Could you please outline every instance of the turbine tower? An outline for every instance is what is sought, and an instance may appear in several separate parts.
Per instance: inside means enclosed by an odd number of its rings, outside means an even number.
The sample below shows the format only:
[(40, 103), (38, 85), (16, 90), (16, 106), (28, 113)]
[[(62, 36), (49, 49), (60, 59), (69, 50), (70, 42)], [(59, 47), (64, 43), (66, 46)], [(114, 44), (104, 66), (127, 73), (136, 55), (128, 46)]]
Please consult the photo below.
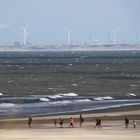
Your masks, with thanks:
[(29, 31), (28, 33), (27, 30), (28, 26), (24, 26), (23, 29), (23, 43), (25, 47), (27, 44), (27, 35), (29, 35)]
[(116, 44), (117, 42), (117, 33), (119, 30), (119, 28), (115, 28), (117, 29), (113, 30), (113, 44)]
[(67, 34), (67, 43), (70, 47), (71, 43), (71, 33), (75, 30), (73, 29), (69, 30), (66, 30)]

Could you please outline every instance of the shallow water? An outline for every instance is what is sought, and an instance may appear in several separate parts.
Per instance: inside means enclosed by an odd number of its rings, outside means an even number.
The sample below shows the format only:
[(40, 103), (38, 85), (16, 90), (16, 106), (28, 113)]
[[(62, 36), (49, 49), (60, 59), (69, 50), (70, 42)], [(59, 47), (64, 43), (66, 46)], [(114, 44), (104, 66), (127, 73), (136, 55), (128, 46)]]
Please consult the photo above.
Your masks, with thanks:
[(120, 97), (114, 96), (116, 97), (106, 96), (79, 96), (78, 94), (72, 93), (67, 93), (67, 94), (47, 95), (39, 95), (19, 96), (7, 96), (1, 95), (0, 100), (0, 117), (9, 117), (16, 116), (21, 117), (31, 115), (47, 115), (61, 113), (78, 112), (82, 111), (97, 110), (102, 109), (115, 108), (123, 106), (140, 105), (140, 97), (130, 97), (128, 96), (124, 97)]

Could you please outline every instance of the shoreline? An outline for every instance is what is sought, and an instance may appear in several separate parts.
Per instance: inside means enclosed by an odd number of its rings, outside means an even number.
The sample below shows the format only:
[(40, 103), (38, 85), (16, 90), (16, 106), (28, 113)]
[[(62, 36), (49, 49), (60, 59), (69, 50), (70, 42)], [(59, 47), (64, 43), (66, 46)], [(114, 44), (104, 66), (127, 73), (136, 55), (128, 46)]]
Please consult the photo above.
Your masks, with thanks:
[[(99, 109), (93, 110), (93, 109), (78, 111), (64, 112), (58, 113), (44, 114), (46, 113), (42, 114), (29, 114), (29, 116), (37, 118), (40, 117), (46, 117), (46, 116), (48, 117), (61, 116), (73, 115), (86, 114), (84, 115), (89, 114), (95, 114), (95, 115), (106, 113), (115, 113), (124, 112), (128, 112), (133, 111), (140, 110), (140, 104), (136, 105), (132, 105), (126, 106), (115, 107), (109, 108)], [(20, 119), (25, 117), (23, 116), (19, 116), (13, 115), (15, 116), (0, 117), (0, 120), (13, 119)], [(140, 115), (140, 112), (136, 112), (138, 113), (134, 115)]]
[(61, 48), (63, 49), (57, 49), (53, 48), (55, 49), (45, 48), (41, 48), (43, 49), (37, 48), (32, 48), (26, 47), (18, 49), (20, 48), (14, 48), (13, 46), (12, 50), (10, 46), (10, 48), (6, 48), (6, 46), (4, 49), (0, 47), (0, 52), (33, 52), (31, 51), (35, 52), (39, 52), (37, 51), (44, 52), (42, 51), (53, 52), (58, 52), (56, 51), (61, 52), (66, 52), (75, 51), (75, 52), (79, 51), (83, 52), (86, 51), (84, 52), (89, 51), (101, 51), (99, 52), (106, 51), (140, 51), (140, 47), (132, 47), (120, 48), (110, 47), (96, 46), (98, 47), (84, 48), (71, 48), (67, 49), (64, 47)]
[[(49, 124), (53, 125), (53, 119), (57, 119), (59, 122), (59, 118), (64, 118), (66, 124), (69, 123), (69, 118), (72, 117), (74, 118), (76, 123), (79, 123), (79, 116), (81, 112), (84, 119), (84, 122), (89, 123), (87, 122), (91, 122), (95, 123), (95, 119), (97, 118), (101, 118), (104, 121), (123, 121), (126, 116), (131, 120), (140, 120), (140, 106), (133, 106), (131, 107), (125, 107), (117, 109), (118, 110), (113, 109), (107, 110), (99, 110), (96, 112), (97, 111), (80, 112), (67, 114), (63, 113), (63, 114), (52, 115), (32, 116), (33, 120), (33, 125)], [(27, 123), (28, 117), (15, 117), (11, 118), (4, 118), (0, 120), (0, 129), (7, 128), (14, 128), (19, 127), (24, 128), (22, 127), (27, 127)]]

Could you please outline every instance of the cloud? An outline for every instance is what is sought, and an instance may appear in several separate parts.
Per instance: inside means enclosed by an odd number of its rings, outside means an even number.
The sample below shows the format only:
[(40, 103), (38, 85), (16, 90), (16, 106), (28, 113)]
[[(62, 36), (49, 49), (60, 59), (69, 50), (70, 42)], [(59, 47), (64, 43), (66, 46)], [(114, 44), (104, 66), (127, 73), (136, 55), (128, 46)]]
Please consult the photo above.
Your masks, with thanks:
[(12, 20), (7, 23), (0, 23), (0, 30), (9, 29), (13, 27), (15, 23), (15, 22), (16, 21)]

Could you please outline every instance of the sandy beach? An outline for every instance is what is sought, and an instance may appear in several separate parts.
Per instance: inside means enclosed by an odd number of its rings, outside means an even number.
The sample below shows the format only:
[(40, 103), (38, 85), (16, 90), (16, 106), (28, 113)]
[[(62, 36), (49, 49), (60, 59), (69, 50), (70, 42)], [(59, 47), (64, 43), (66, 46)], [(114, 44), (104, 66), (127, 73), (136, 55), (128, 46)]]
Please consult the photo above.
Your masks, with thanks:
[(0, 129), (0, 139), (5, 140), (18, 139), (18, 140), (22, 139), (23, 140), (27, 139), (34, 140), (44, 140), (48, 139), (53, 140), (66, 140), (64, 139), (71, 140), (86, 140), (84, 139), (90, 140), (95, 139), (102, 140), (122, 140), (126, 138), (128, 139), (126, 140), (138, 140), (140, 137), (140, 128), (139, 126), (135, 129), (131, 127), (127, 129), (125, 128), (124, 127), (121, 121), (115, 121), (111, 122), (105, 121), (104, 124), (103, 129), (99, 130), (94, 128), (94, 125), (89, 123), (85, 123), (83, 128), (78, 128), (80, 127), (75, 126), (75, 128), (70, 128), (66, 127), (62, 128), (55, 128), (52, 126), (48, 126), (45, 124), (39, 125), (34, 125), (33, 128), (23, 128), (19, 127), (12, 129)]
[[(83, 128), (80, 128), (78, 119), (78, 115), (64, 115), (62, 116), (65, 120), (63, 127), (64, 128), (59, 128), (59, 124), (56, 125), (58, 126), (54, 126), (53, 122), (53, 118), (59, 119), (60, 116), (38, 117), (33, 117), (33, 119), (32, 128), (29, 128), (27, 124), (27, 118), (26, 118), (4, 119), (0, 121), (0, 139), (3, 140), (11, 140), (16, 139), (21, 140), (19, 139), (26, 140), (24, 139), (37, 140), (44, 140), (48, 139), (53, 140), (66, 140), (64, 139), (71, 140), (86, 140), (84, 139), (90, 140), (95, 139), (102, 140), (122, 140), (126, 138), (128, 139), (126, 140), (138, 140), (140, 137), (140, 115), (139, 110), (132, 110), (134, 111), (108, 113), (90, 114), (83, 114), (84, 119)], [(104, 128), (99, 129), (95, 128), (95, 118), (98, 117), (102, 118), (102, 127)], [(125, 127), (123, 119), (127, 114), (127, 116), (130, 120), (129, 128), (127, 130)], [(75, 119), (74, 128), (69, 128), (69, 119), (71, 116)], [(135, 119), (137, 124), (137, 128), (133, 128), (132, 122), (134, 118)], [(106, 116), (105, 120), (103, 117), (105, 117)]]
[(81, 128), (65, 129), (67, 128), (61, 129), (41, 129), (43, 128), (34, 129), (28, 130), (30, 129), (17, 129), (5, 130), (0, 130), (0, 138), (3, 140), (13, 140), (18, 139), (18, 140), (22, 139), (23, 140), (27, 139), (34, 140), (44, 140), (48, 139), (53, 140), (66, 140), (64, 139), (71, 140), (86, 140), (84, 139), (90, 140), (95, 139), (102, 140), (122, 140), (126, 138), (128, 139), (126, 140), (138, 140), (140, 137), (140, 128), (134, 130), (134, 129), (125, 130), (124, 128), (115, 127), (107, 127), (102, 130), (96, 130), (93, 128), (79, 129)]

